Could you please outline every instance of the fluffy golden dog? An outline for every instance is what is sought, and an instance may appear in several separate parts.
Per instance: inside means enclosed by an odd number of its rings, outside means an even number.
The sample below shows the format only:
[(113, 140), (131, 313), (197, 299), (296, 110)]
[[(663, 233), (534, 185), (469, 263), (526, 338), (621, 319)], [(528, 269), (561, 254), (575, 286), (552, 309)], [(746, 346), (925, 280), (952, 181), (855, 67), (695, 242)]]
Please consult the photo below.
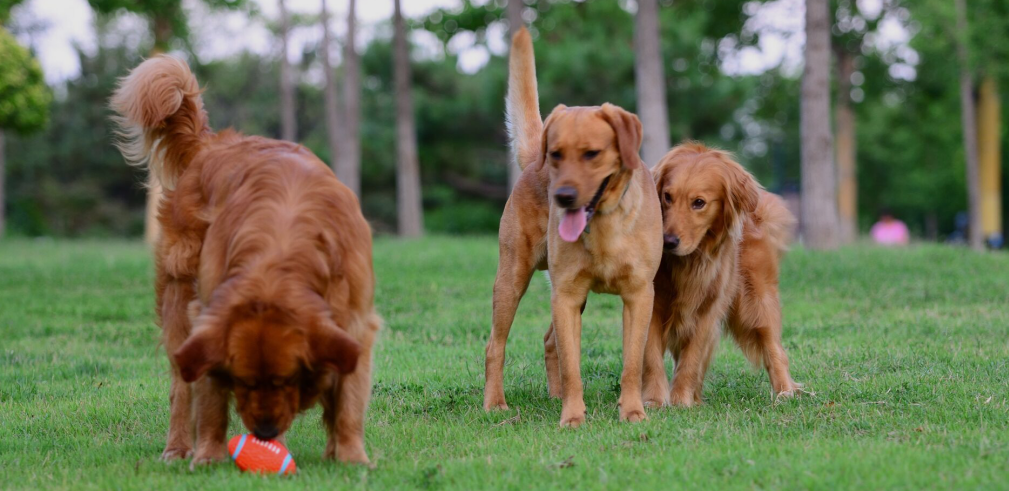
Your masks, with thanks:
[(196, 443), (193, 464), (227, 459), (226, 437), (229, 394), (234, 393), (237, 411), (246, 427), (260, 439), (282, 438), (297, 414), (321, 400), (329, 436), (325, 456), (347, 462), (368, 462), (363, 441), (365, 412), (370, 394), (371, 348), (380, 320), (374, 311), (371, 233), (355, 197), (315, 155), (297, 144), (243, 135), (227, 130), (215, 134), (209, 127), (198, 84), (185, 62), (164, 55), (143, 62), (122, 81), (111, 102), (120, 126), (120, 149), (129, 162), (147, 165), (154, 178), (166, 188), (158, 216), (163, 232), (156, 251), (156, 308), (171, 365), (170, 424), (163, 460), (185, 458), (193, 453), (192, 430), (195, 415)]
[(623, 370), (621, 378), (620, 419), (635, 422), (646, 418), (640, 392), (644, 346), (653, 298), (653, 279), (661, 257), (661, 215), (651, 175), (638, 156), (641, 139), (641, 124), (636, 116), (616, 106), (572, 107), (558, 106), (544, 122), (540, 118), (532, 41), (524, 28), (513, 38), (507, 107), (514, 156), (524, 170), (507, 203), (499, 230), (500, 258), (494, 287), (492, 332), (486, 351), (485, 409), (507, 408), (503, 386), (504, 347), (519, 303), (535, 270), (550, 270), (553, 321), (545, 337), (545, 357), (550, 396), (563, 398), (560, 426), (577, 427), (585, 421), (585, 407), (580, 373), (581, 317), (589, 291), (620, 295), (624, 303), (623, 328)]
[[(663, 215), (665, 253), (655, 280), (655, 299), (648, 339), (644, 372), (644, 397), (647, 405), (691, 406), (700, 402), (705, 374), (720, 335), (720, 325), (724, 321), (730, 333), (750, 361), (765, 366), (773, 389), (778, 396), (791, 396), (800, 386), (791, 379), (787, 356), (781, 342), (781, 310), (778, 289), (780, 257), (786, 248), (795, 220), (778, 196), (764, 191), (749, 173), (726, 153), (689, 142), (672, 149), (654, 169)], [(668, 386), (663, 360), (667, 348), (676, 361), (671, 391)]]

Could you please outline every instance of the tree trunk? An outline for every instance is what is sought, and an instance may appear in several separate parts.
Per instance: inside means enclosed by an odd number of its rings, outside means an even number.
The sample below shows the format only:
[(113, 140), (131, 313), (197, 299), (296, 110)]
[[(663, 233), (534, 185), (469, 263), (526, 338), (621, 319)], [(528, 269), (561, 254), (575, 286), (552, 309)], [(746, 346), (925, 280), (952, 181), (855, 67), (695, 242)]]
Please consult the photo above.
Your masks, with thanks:
[[(511, 39), (520, 28), (524, 26), (524, 22), (522, 18), (522, 12), (524, 5), (523, 0), (508, 0), (507, 7), (507, 13), (509, 28), (509, 47)], [(514, 187), (522, 173), (522, 171), (518, 164), (518, 155), (510, 155), (508, 163), (508, 186), (509, 192)]]
[(397, 197), (399, 232), (401, 236), (408, 237), (422, 236), (423, 230), (422, 201), (412, 98), (410, 64), (407, 34), (401, 10), (401, 0), (394, 0), (394, 76), (395, 80), (398, 158)]
[(647, 165), (654, 166), (670, 149), (665, 78), (661, 50), (657, 0), (638, 0), (638, 10), (635, 17), (635, 37), (637, 109), (644, 128), (642, 147), (643, 159)]
[(801, 152), (802, 156), (801, 223), (805, 243), (812, 249), (834, 249), (838, 244), (836, 172), (833, 160), (830, 102), (830, 17), (828, 7), (829, 0), (806, 0), (806, 44), (804, 52), (805, 63), (801, 94)]
[(327, 137), (330, 153), (330, 164), (339, 179), (346, 184), (340, 170), (340, 152), (343, 148), (339, 126), (338, 99), (335, 75), (331, 62), (330, 54), (331, 40), (329, 25), (329, 14), (326, 0), (321, 1), (321, 15), (320, 22), (322, 23), (323, 35), (320, 53), (325, 79), (324, 95), (325, 99), (325, 115), (327, 130)]
[(968, 27), (965, 0), (954, 0), (957, 19), (956, 38), (957, 53), (960, 66), (959, 82), (961, 105), (962, 130), (965, 153), (965, 161), (968, 198), (968, 210), (969, 220), (968, 243), (972, 249), (980, 251), (984, 249), (980, 212), (980, 195), (975, 105), (973, 97), (973, 82), (970, 66), (968, 47)]
[(292, 71), (288, 57), (289, 19), (286, 7), (285, 0), (278, 0), (280, 20), (280, 30), (279, 34), (281, 43), (280, 70), (280, 92), (282, 135), (282, 139), (293, 142), (297, 141), (297, 129), (295, 91), (293, 80)]
[(338, 165), (337, 177), (356, 194), (360, 197), (360, 138), (359, 134), (361, 86), (359, 56), (356, 50), (356, 0), (349, 0), (349, 8), (347, 16), (347, 33), (344, 47), (343, 116), (343, 136), (340, 142), (344, 145), (336, 161)]
[(4, 136), (3, 131), (0, 131), (0, 239), (4, 238), (6, 224), (5, 191), (5, 184), (4, 180), (5, 174), (5, 159)]
[(854, 242), (858, 235), (857, 214), (856, 143), (855, 126), (856, 122), (851, 99), (851, 77), (854, 72), (854, 56), (842, 48), (836, 49), (838, 66), (838, 83), (837, 106), (835, 111), (836, 125), (836, 155), (838, 171), (838, 202), (840, 242), (846, 244)]
[(995, 236), (1002, 236), (1002, 201), (1001, 196), (1002, 188), (1001, 161), (1001, 107), (997, 82), (993, 76), (986, 74), (980, 85), (978, 101), (978, 152), (981, 219), (981, 230), (985, 239)]

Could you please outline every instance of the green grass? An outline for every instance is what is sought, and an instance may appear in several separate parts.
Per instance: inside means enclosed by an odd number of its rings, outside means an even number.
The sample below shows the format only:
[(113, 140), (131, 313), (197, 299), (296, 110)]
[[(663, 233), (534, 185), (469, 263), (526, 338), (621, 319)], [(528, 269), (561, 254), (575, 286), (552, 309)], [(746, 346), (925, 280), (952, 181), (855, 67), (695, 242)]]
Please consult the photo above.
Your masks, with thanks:
[[(387, 322), (376, 351), (374, 398), (368, 417), (366, 445), (375, 467), (342, 466), (321, 460), (324, 442), (317, 408), (298, 419), (288, 438), (300, 472), (292, 480), (241, 475), (230, 463), (189, 471), (187, 463), (164, 464), (158, 461), (168, 423), (168, 367), (153, 320), (151, 262), (143, 245), (120, 242), (0, 242), (0, 488), (200, 489), (295, 488), (613, 489), (726, 488), (760, 489), (1009, 488), (1009, 256), (926, 245), (902, 251), (859, 247), (833, 253), (791, 252), (783, 265), (784, 336), (795, 377), (816, 394), (774, 405), (765, 373), (752, 369), (729, 340), (723, 341), (705, 384), (706, 403), (700, 408), (651, 410), (649, 421), (634, 425), (616, 421), (620, 356), (619, 303), (614, 296), (591, 296), (585, 316), (583, 367), (589, 423), (576, 431), (557, 428), (561, 403), (547, 398), (541, 339), (549, 320), (548, 286), (538, 275), (524, 300), (511, 336), (505, 382), (511, 411), (487, 414), (482, 410), (483, 348), (490, 327), (490, 305), (497, 250), (494, 238), (437, 238), (411, 242), (381, 239), (375, 247), (379, 310)], [(233, 417), (232, 434), (242, 431)]]

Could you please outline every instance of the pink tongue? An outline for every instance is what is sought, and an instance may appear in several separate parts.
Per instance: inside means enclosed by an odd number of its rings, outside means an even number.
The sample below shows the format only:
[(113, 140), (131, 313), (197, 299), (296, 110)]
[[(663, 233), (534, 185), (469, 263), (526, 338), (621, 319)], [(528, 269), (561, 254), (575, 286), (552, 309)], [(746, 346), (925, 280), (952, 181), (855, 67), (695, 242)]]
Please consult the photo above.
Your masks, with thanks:
[(576, 210), (567, 210), (561, 220), (558, 231), (561, 238), (568, 242), (575, 242), (579, 238), (586, 226), (586, 209), (583, 207)]

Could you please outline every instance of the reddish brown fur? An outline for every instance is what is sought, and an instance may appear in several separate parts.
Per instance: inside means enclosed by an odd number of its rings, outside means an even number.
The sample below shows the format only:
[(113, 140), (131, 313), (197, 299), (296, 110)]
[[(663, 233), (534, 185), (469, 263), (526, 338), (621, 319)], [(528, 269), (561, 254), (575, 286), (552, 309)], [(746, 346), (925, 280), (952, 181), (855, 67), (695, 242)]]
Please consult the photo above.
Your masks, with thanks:
[(321, 401), (329, 437), (325, 456), (353, 462), (368, 462), (363, 443), (363, 422), (370, 391), (371, 347), (381, 321), (373, 309), (374, 279), (371, 254), (371, 233), (355, 197), (316, 156), (300, 145), (225, 131), (215, 134), (208, 128), (198, 85), (185, 63), (163, 55), (140, 64), (122, 83), (111, 103), (120, 116), (123, 154), (131, 161), (146, 164), (167, 190), (158, 210), (163, 232), (156, 251), (156, 306), (172, 368), (170, 429), (163, 459), (187, 457), (192, 451), (190, 401), (194, 399), (197, 436), (194, 464), (227, 458), (225, 442), (229, 391), (235, 394), (237, 411), (246, 427), (256, 433), (282, 436), (298, 413)]
[[(637, 155), (641, 142), (641, 124), (636, 116), (611, 104), (589, 107), (557, 106), (544, 123), (540, 121), (531, 38), (524, 28), (514, 36), (511, 54), (508, 105), (508, 119), (515, 159), (524, 170), (506, 205), (499, 232), (500, 255), (498, 273), (494, 284), (492, 333), (486, 349), (486, 378), (484, 407), (488, 410), (506, 407), (503, 385), (504, 351), (515, 312), (535, 270), (549, 269), (553, 292), (552, 299), (553, 321), (544, 339), (549, 395), (563, 398), (561, 426), (577, 426), (585, 422), (585, 407), (580, 373), (581, 315), (589, 291), (621, 295), (624, 305), (623, 333), (624, 347), (620, 403), (620, 420), (639, 421), (646, 418), (641, 398), (641, 375), (643, 351), (652, 301), (652, 283), (661, 255), (661, 217), (651, 175)], [(576, 208), (589, 203), (606, 178), (610, 178), (589, 224), (591, 229), (573, 242), (564, 242), (557, 232), (562, 209), (553, 203), (555, 191), (561, 186), (577, 190)]]
[[(654, 169), (663, 213), (664, 234), (680, 238), (679, 246), (667, 249), (655, 279), (655, 301), (646, 352), (644, 375), (645, 404), (691, 406), (700, 402), (704, 377), (719, 336), (719, 326), (723, 321), (748, 359), (767, 368), (774, 393), (790, 397), (800, 386), (791, 379), (787, 356), (781, 344), (781, 312), (778, 291), (778, 265), (796, 221), (778, 197), (761, 189), (752, 176), (727, 154), (696, 143), (686, 143), (671, 150)], [(664, 353), (668, 348), (676, 361), (671, 391), (663, 367)]]

